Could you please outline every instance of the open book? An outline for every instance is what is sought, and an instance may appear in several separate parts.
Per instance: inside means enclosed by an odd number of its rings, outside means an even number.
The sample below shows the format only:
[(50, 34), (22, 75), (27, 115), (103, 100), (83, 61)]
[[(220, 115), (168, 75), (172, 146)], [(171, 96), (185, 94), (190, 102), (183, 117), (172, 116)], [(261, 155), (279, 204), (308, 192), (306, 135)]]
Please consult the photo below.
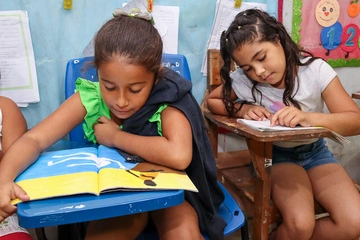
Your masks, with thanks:
[[(54, 151), (42, 153), (36, 162), (35, 162), (15, 179), (15, 182), (23, 188), (32, 200), (48, 198), (69, 195), (88, 193), (98, 195), (107, 191), (130, 190), (172, 190), (181, 189), (198, 192), (196, 188), (184, 171), (175, 170), (162, 166), (146, 162), (138, 162), (134, 163), (125, 161), (125, 158), (118, 153), (116, 149), (106, 147), (101, 145), (97, 147), (88, 147)], [(18, 199), (14, 199), (12, 205), (21, 201)]]
[[(274, 126), (270, 126), (270, 120), (261, 121), (251, 120), (241, 119), (237, 119), (237, 122), (242, 123), (246, 125), (259, 131), (287, 131), (291, 130), (291, 131), (295, 130), (299, 130), (320, 129), (324, 127), (305, 127), (299, 126), (293, 127), (289, 127), (278, 125)], [(349, 140), (343, 136), (335, 132), (330, 130), (332, 134), (332, 139), (333, 139), (343, 145), (344, 145), (344, 143), (350, 144), (350, 140)]]

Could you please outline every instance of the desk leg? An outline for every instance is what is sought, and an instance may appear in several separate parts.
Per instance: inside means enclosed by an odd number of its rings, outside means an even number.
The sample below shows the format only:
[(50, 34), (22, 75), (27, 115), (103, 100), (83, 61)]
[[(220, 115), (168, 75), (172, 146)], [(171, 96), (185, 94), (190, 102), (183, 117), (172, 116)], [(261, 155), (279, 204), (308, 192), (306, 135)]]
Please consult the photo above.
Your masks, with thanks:
[(268, 239), (268, 235), (270, 214), (270, 196), (271, 192), (270, 187), (271, 187), (270, 178), (270, 168), (264, 165), (272, 158), (272, 142), (259, 142), (252, 139), (246, 139), (247, 143), (256, 175), (256, 179), (254, 193), (254, 219), (253, 240), (264, 240)]
[(205, 122), (207, 126), (206, 129), (207, 129), (207, 133), (208, 137), (213, 153), (216, 159), (218, 156), (218, 135), (219, 127), (215, 124), (211, 122), (208, 118), (205, 118)]

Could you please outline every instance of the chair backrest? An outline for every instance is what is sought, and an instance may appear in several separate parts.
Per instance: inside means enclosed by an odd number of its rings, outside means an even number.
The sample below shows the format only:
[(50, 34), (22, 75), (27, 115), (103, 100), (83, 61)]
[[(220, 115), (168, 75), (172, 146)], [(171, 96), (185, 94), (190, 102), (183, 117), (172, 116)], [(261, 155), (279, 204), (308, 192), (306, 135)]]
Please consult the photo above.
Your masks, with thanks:
[[(65, 78), (65, 97), (66, 99), (74, 93), (75, 89), (75, 83), (76, 79), (80, 77), (92, 81), (98, 81), (97, 73), (96, 69), (92, 63), (94, 59), (92, 55), (91, 57), (87, 57), (72, 59), (68, 61), (66, 69)], [(187, 60), (184, 55), (178, 54), (163, 54), (162, 65), (171, 69), (177, 72), (185, 78), (191, 81), (190, 71), (188, 65)], [(73, 142), (85, 143), (89, 142), (84, 138), (84, 133), (81, 124), (80, 124), (69, 133), (69, 139)]]
[(235, 200), (232, 196), (222, 184), (218, 181), (219, 184), (223, 192), (225, 197), (223, 202), (220, 206), (218, 212), (224, 219), (226, 221), (227, 225), (224, 230), (224, 236), (227, 236), (232, 233), (241, 228), (241, 239), (244, 240), (248, 240), (249, 238), (248, 233), (248, 229), (246, 217), (243, 212), (238, 205)]
[[(221, 56), (220, 51), (221, 50), (215, 49), (209, 49), (207, 52), (207, 88), (210, 92), (216, 88), (218, 86), (222, 84), (220, 73), (220, 69), (221, 69), (224, 63)], [(232, 70), (235, 70), (235, 66), (234, 62), (232, 62), (231, 67)]]

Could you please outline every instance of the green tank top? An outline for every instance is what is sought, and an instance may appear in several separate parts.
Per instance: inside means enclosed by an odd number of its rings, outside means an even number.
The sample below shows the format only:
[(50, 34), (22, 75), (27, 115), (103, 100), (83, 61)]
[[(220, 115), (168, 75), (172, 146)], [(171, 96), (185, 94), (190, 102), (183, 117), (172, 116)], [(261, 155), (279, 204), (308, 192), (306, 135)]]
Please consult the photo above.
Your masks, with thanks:
[[(85, 138), (93, 143), (97, 143), (94, 135), (93, 126), (102, 115), (110, 119), (111, 118), (109, 109), (104, 102), (101, 95), (100, 87), (99, 82), (93, 82), (79, 77), (76, 81), (76, 88), (75, 92), (79, 93), (81, 101), (87, 112), (84, 118), (84, 121), (82, 125), (85, 134)], [(161, 112), (169, 105), (165, 104), (159, 107), (159, 108), (149, 120), (149, 122), (156, 122), (159, 136), (162, 136)], [(120, 125), (120, 130), (122, 127)]]

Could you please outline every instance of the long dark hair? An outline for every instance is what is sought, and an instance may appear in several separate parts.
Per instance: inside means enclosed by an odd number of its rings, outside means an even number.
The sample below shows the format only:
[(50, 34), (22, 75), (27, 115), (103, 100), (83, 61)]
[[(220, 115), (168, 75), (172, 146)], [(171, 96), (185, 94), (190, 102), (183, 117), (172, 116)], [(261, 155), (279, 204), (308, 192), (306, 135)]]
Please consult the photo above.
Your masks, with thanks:
[[(298, 71), (298, 66), (303, 66), (308, 65), (316, 59), (310, 52), (300, 49), (291, 38), (283, 25), (267, 13), (257, 9), (248, 9), (237, 14), (235, 18), (227, 30), (222, 33), (220, 41), (220, 50), (224, 63), (224, 64), (220, 71), (223, 83), (223, 87), (222, 91), (224, 104), (229, 115), (234, 116), (240, 109), (235, 107), (235, 103), (230, 98), (232, 86), (232, 80), (230, 76), (230, 70), (233, 52), (241, 47), (245, 44), (251, 43), (255, 41), (264, 42), (270, 42), (275, 43), (279, 40), (284, 50), (286, 62), (285, 77), (285, 88), (283, 96), (283, 103), (288, 106), (291, 104), (300, 109), (299, 103), (294, 99), (297, 89), (295, 91), (295, 81)], [(262, 97), (262, 93), (256, 88), (258, 82), (249, 79), (253, 82), (252, 95), (256, 103), (255, 92), (256, 90)], [(307, 57), (311, 57), (307, 61), (302, 63), (300, 60)], [(262, 99), (260, 99), (260, 105)]]

